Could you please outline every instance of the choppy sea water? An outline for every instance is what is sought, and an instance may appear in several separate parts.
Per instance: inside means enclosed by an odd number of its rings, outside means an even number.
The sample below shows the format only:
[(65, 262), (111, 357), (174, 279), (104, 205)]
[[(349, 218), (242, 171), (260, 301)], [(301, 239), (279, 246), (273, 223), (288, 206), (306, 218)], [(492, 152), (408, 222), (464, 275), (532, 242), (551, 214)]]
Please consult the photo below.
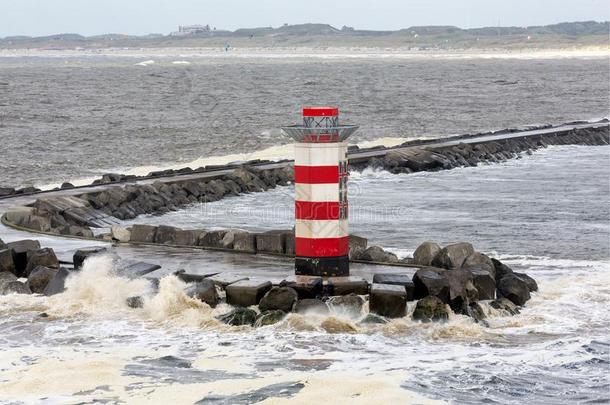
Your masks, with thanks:
[[(97, 176), (104, 172), (134, 170), (147, 173), (145, 166), (159, 167), (195, 161), (202, 157), (242, 154), (239, 158), (257, 157), (253, 152), (291, 142), (277, 130), (282, 125), (298, 122), (302, 105), (339, 105), (343, 119), (362, 126), (351, 141), (358, 142), (389, 137), (395, 138), (430, 137), (540, 123), (558, 123), (571, 120), (608, 116), (608, 84), (610, 77), (607, 58), (581, 59), (397, 59), (386, 57), (335, 60), (295, 57), (281, 58), (161, 58), (145, 64), (146, 59), (101, 56), (64, 58), (0, 57), (0, 142), (3, 150), (0, 184), (16, 186), (41, 185)], [(191, 64), (174, 64), (184, 60)]]
[[(182, 295), (182, 285), (175, 277), (163, 280), (158, 295), (150, 295), (142, 310), (128, 309), (124, 303), (128, 296), (151, 293), (147, 281), (116, 278), (109, 256), (90, 261), (80, 275), (69, 281), (67, 293), (54, 297), (0, 296), (0, 402), (17, 403), (165, 402), (172, 403), (250, 403), (258, 401), (308, 403), (332, 400), (338, 403), (425, 403), (435, 401), (453, 401), (459, 403), (601, 403), (609, 401), (610, 335), (609, 194), (609, 147), (560, 146), (541, 150), (530, 156), (500, 164), (399, 176), (373, 171), (352, 174), (350, 182), (351, 229), (404, 257), (425, 239), (446, 243), (465, 239), (510, 265), (535, 277), (541, 288), (518, 316), (506, 317), (488, 308), (488, 328), (462, 316), (453, 316), (446, 324), (418, 324), (404, 317), (385, 325), (360, 325), (359, 318), (335, 312), (329, 317), (317, 315), (291, 315), (278, 325), (256, 329), (226, 327), (213, 318), (229, 309), (224, 305), (213, 310)], [(186, 228), (235, 227), (249, 229), (287, 228), (292, 225), (292, 187), (283, 187), (271, 191), (231, 198), (158, 217), (140, 217), (135, 222), (172, 224)], [(536, 121), (536, 110), (545, 122), (555, 113), (568, 120), (587, 111), (593, 116), (604, 115), (605, 99), (586, 96), (548, 108), (539, 107), (538, 95), (521, 88), (527, 108), (516, 110), (497, 126), (501, 111), (471, 118), (480, 124), (456, 120), (455, 132), (505, 126)], [(118, 163), (125, 150), (109, 155), (107, 144), (96, 151), (86, 149), (77, 164), (55, 163), (49, 155), (40, 157), (48, 168), (42, 177), (47, 183), (64, 179), (57, 175), (69, 166), (75, 179), (101, 168), (130, 166)], [(534, 71), (541, 83), (544, 75), (566, 75), (570, 69), (589, 69), (591, 75), (607, 75), (585, 61), (530, 61), (529, 65), (511, 61), (524, 72)], [(203, 265), (238, 271), (241, 267), (217, 254), (198, 252), (189, 255), (211, 256)], [(164, 164), (155, 154), (132, 147), (130, 153), (143, 159), (136, 164)], [(72, 248), (76, 242), (47, 237), (43, 243), (60, 251)], [(209, 152), (220, 156), (245, 150), (242, 145), (229, 144), (225, 133), (225, 146)], [(22, 158), (13, 161), (26, 163), (14, 173), (31, 178), (41, 171)], [(150, 250), (131, 252), (122, 248), (119, 253), (136, 255), (140, 260), (157, 260)], [(182, 149), (187, 162), (209, 151)], [(13, 239), (24, 236), (0, 227), (0, 239)], [(57, 61), (27, 61), (42, 72), (46, 63), (56, 67)], [(24, 119), (24, 126), (39, 126), (53, 133), (56, 128)], [(390, 132), (367, 136), (364, 130), (360, 141), (395, 135)], [(478, 65), (482, 76), (486, 61), (459, 61)], [(267, 263), (281, 273), (282, 263)], [(450, 119), (439, 112), (439, 118), (448, 126)], [(275, 138), (255, 148), (275, 145)], [(505, 69), (499, 60), (490, 62), (499, 69)], [(462, 85), (445, 79), (449, 88)], [(37, 148), (56, 148), (39, 142)], [(448, 69), (441, 66), (429, 65), (429, 69)], [(586, 84), (595, 93), (597, 84)], [(141, 148), (151, 147), (140, 139)]]

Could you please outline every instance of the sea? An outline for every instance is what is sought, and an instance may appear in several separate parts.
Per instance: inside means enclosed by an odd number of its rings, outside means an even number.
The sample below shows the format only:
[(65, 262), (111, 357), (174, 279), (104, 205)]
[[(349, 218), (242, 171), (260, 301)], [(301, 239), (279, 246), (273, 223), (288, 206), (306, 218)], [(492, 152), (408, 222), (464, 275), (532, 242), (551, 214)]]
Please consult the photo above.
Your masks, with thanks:
[[(184, 295), (184, 283), (171, 275), (161, 280), (157, 293), (149, 281), (117, 276), (117, 257), (162, 263), (166, 267), (232, 272), (278, 279), (292, 273), (292, 263), (286, 259), (156, 247), (121, 247), (88, 261), (82, 271), (68, 280), (66, 293), (51, 297), (15, 295), (0, 296), (0, 404), (168, 403), (237, 404), (315, 403), (384, 404), (468, 403), (509, 404), (609, 403), (610, 399), (610, 146), (552, 146), (506, 162), (443, 171), (396, 175), (373, 169), (350, 173), (350, 231), (405, 258), (428, 239), (443, 244), (466, 240), (482, 252), (534, 277), (540, 288), (516, 316), (506, 316), (485, 304), (486, 324), (455, 314), (445, 323), (418, 323), (407, 317), (380, 324), (361, 324), (368, 303), (359, 316), (333, 310), (330, 315), (292, 314), (276, 325), (258, 328), (225, 326), (215, 318), (231, 309), (224, 303), (213, 309)], [(106, 172), (145, 174), (152, 170), (260, 158), (291, 158), (293, 148), (278, 127), (298, 122), (302, 105), (338, 105), (342, 122), (361, 126), (350, 142), (361, 146), (394, 145), (409, 140), (538, 124), (600, 119), (610, 115), (608, 57), (496, 58), (466, 57), (306, 57), (287, 53), (279, 57), (187, 57), (183, 55), (109, 56), (0, 57), (0, 185), (52, 187), (66, 181), (80, 185)], [(162, 216), (142, 216), (124, 223), (163, 224), (196, 229), (233, 228), (260, 231), (293, 227), (293, 185), (188, 207)], [(45, 236), (40, 243), (54, 248), (61, 259), (90, 243)], [(375, 272), (414, 271), (357, 264), (351, 273), (370, 279)], [(35, 237), (0, 226), (0, 239), (8, 241)], [(126, 297), (144, 295), (144, 308), (127, 308)]]

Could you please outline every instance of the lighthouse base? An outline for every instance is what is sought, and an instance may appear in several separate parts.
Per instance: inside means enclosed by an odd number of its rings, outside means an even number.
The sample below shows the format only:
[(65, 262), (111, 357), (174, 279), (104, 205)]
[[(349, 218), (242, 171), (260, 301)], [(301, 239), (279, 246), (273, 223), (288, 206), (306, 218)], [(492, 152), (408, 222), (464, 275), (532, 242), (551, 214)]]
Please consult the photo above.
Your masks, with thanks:
[(349, 256), (330, 257), (301, 257), (297, 256), (295, 259), (295, 274), (298, 275), (319, 276), (326, 277), (349, 276)]

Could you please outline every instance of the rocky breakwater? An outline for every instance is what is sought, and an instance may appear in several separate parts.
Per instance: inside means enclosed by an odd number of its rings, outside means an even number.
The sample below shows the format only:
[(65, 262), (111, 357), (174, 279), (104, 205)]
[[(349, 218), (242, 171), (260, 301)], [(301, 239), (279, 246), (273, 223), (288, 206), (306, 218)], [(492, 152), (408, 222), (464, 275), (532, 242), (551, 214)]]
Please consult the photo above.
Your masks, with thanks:
[(244, 193), (264, 191), (279, 185), (288, 185), (293, 179), (293, 171), (291, 165), (278, 168), (263, 170), (251, 168), (235, 168), (231, 173), (223, 175), (173, 179), (165, 181), (156, 181), (151, 184), (128, 184), (124, 186), (110, 186), (100, 190), (90, 191), (81, 194), (75, 193), (69, 196), (43, 197), (26, 207), (15, 207), (6, 212), (3, 218), (6, 223), (36, 231), (64, 235), (92, 238), (94, 234), (92, 228), (108, 228), (122, 220), (131, 219), (143, 214), (162, 214), (182, 208), (190, 204), (216, 201), (229, 196), (234, 196)]
[(577, 129), (560, 132), (554, 132), (532, 136), (500, 138), (469, 143), (457, 141), (438, 145), (432, 144), (413, 147), (413, 142), (408, 142), (388, 151), (379, 157), (355, 158), (349, 161), (352, 169), (361, 170), (367, 167), (383, 169), (395, 174), (428, 171), (446, 170), (461, 167), (475, 166), (481, 162), (494, 163), (502, 162), (509, 159), (520, 158), (522, 153), (531, 154), (534, 150), (552, 145), (608, 145), (610, 141), (609, 126)]

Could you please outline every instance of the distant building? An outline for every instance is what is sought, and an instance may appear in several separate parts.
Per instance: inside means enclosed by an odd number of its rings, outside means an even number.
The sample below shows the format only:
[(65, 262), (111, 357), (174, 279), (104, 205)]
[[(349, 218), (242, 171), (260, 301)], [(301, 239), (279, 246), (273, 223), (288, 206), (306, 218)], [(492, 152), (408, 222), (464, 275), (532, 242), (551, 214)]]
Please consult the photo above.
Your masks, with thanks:
[(211, 29), (209, 25), (202, 26), (204, 25), (194, 24), (196, 25), (191, 25), (179, 26), (177, 31), (171, 33), (170, 35), (175, 36), (187, 36), (191, 35), (202, 34), (211, 32)]

